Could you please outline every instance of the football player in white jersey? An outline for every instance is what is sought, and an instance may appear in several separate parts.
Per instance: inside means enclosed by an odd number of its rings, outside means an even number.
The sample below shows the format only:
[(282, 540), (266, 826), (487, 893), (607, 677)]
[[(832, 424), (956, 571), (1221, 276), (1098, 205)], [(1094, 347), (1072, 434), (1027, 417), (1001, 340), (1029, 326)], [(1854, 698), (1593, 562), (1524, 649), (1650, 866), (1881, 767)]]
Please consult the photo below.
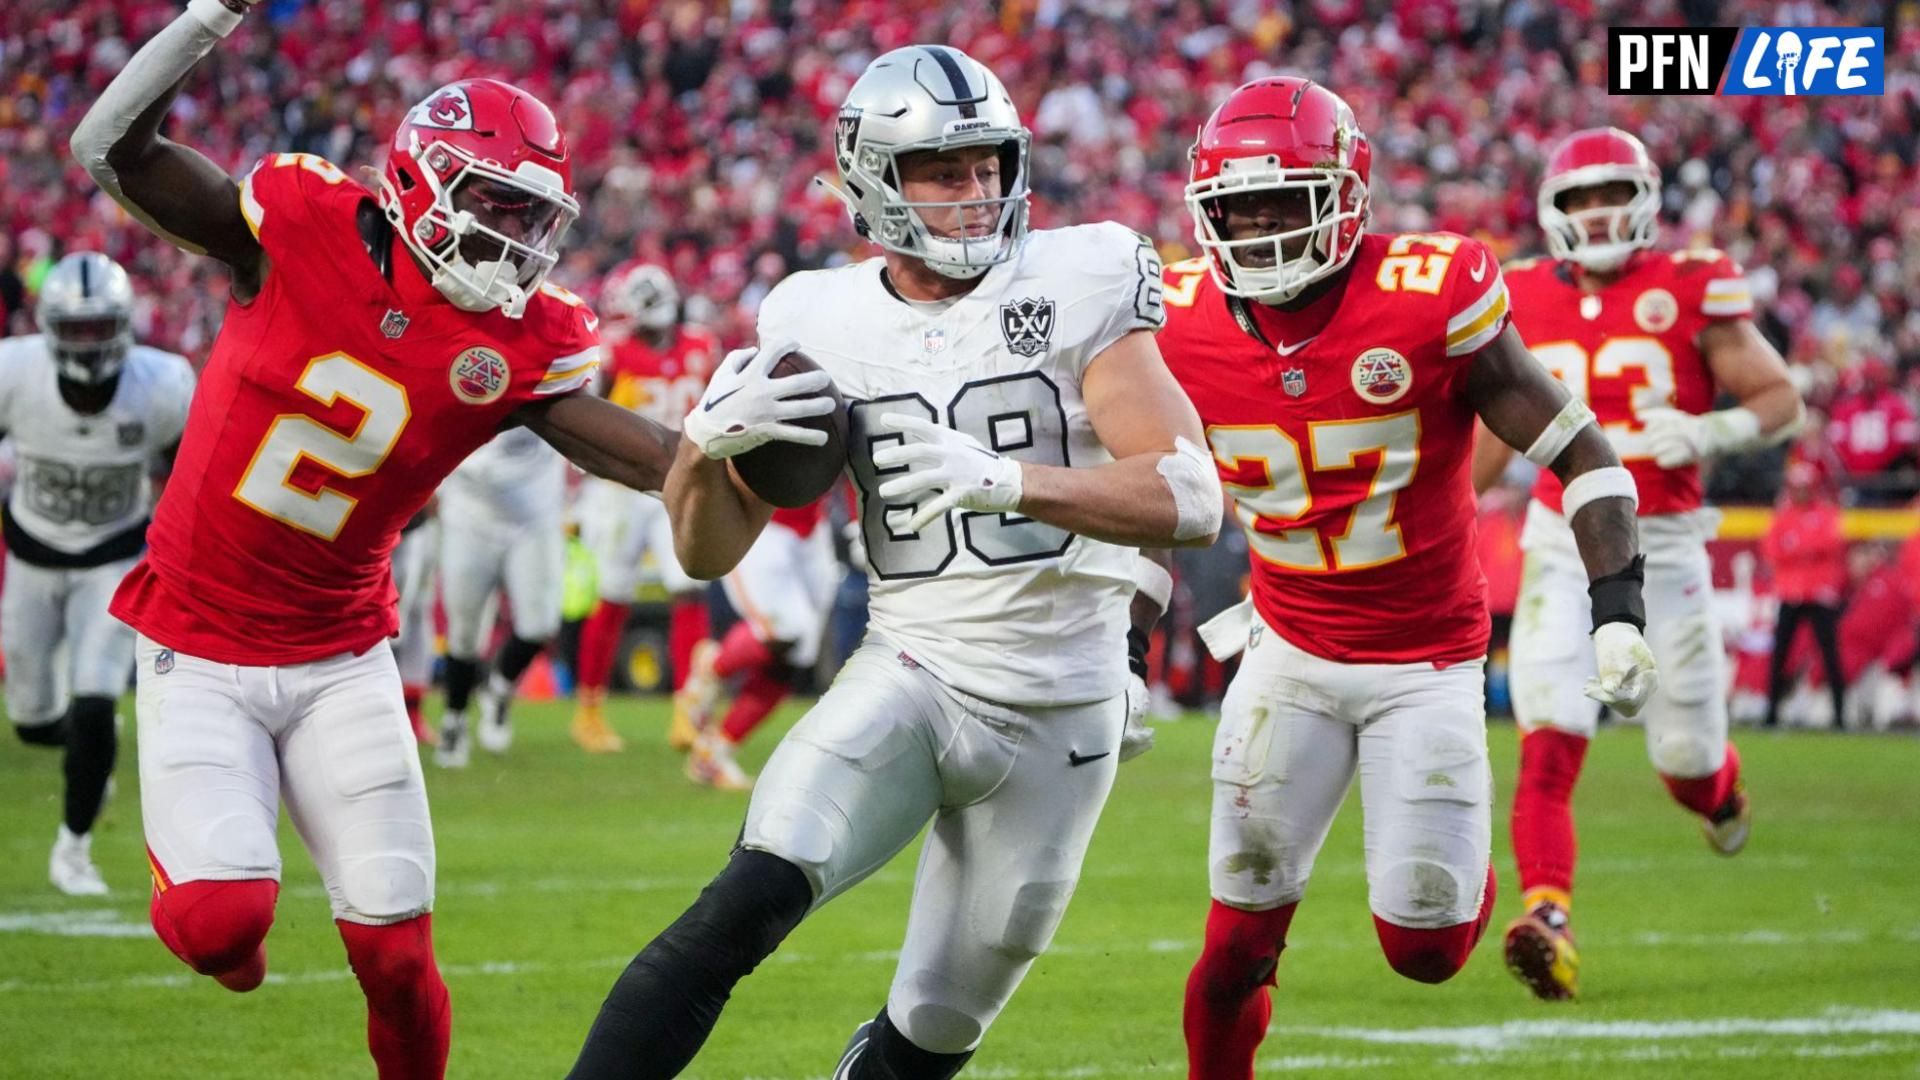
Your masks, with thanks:
[[(527, 428), (514, 426), (496, 436), (457, 467), (439, 489), (441, 593), (446, 622), (445, 709), (434, 758), (441, 767), (464, 768), (471, 753), (467, 709), (478, 688), (479, 721), (476, 740), (490, 753), (504, 753), (512, 742), (508, 711), (517, 681), (559, 628), (566, 555), (564, 523), (567, 463), (560, 453)], [(503, 589), (510, 609), (511, 634), (498, 651), (484, 685), (479, 687), (487, 607)]]
[(41, 333), (0, 341), (0, 430), (14, 445), (18, 472), (5, 512), (6, 574), (0, 601), (0, 643), (5, 647), (7, 712), (24, 742), (64, 747), (64, 814), (50, 858), (49, 880), (69, 895), (104, 895), (108, 890), (90, 856), (90, 831), (102, 804), (117, 754), (115, 703), (126, 690), (133, 660), (134, 631), (108, 614), (108, 601), (143, 549), (156, 474), (164, 474), (183, 429), (195, 375), (186, 358), (133, 343), (133, 290), (124, 270), (102, 253), (76, 252), (56, 263), (41, 287), (36, 313)]
[(432, 503), (405, 526), (392, 558), (392, 573), (398, 597), (399, 632), (393, 643), (397, 668), (400, 672), (405, 709), (417, 743), (429, 746), (438, 745), (438, 735), (425, 722), (421, 707), (432, 679), (435, 650), (433, 618), (440, 532)]
[[(694, 1057), (736, 982), (767, 957), (804, 916), (886, 864), (929, 823), (904, 944), (886, 1006), (859, 1027), (832, 1075), (843, 1080), (944, 1080), (959, 1073), (1061, 921), (1114, 774), (1126, 713), (1128, 609), (1139, 586), (1139, 549), (1209, 544), (1218, 532), (1223, 503), (1195, 413), (1164, 366), (1152, 336), (1162, 321), (1159, 259), (1144, 239), (1113, 223), (1028, 232), (1028, 134), (1000, 81), (985, 67), (949, 46), (908, 46), (877, 58), (851, 89), (837, 121), (837, 168), (856, 229), (885, 252), (860, 264), (788, 277), (759, 309), (759, 349), (730, 354), (687, 421), (666, 497), (682, 562), (695, 577), (716, 578), (737, 565), (770, 515), (724, 460), (773, 437), (799, 441), (790, 419), (830, 407), (817, 393), (831, 380), (850, 402), (849, 459), (873, 581), (868, 636), (821, 699), (779, 746), (759, 778), (734, 856), (689, 910), (634, 959), (605, 1002), (572, 1074), (575, 1078), (676, 1076)], [(797, 349), (826, 370), (768, 379), (773, 363)]]

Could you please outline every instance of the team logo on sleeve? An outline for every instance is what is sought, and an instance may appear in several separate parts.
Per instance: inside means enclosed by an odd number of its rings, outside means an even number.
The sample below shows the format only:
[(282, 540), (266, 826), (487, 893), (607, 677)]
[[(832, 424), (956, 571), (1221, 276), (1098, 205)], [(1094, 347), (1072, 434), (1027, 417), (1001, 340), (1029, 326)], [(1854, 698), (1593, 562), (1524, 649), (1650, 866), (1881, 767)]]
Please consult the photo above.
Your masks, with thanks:
[(1351, 372), (1353, 388), (1362, 399), (1371, 403), (1383, 405), (1399, 401), (1410, 390), (1413, 379), (1411, 367), (1404, 356), (1391, 348), (1377, 347), (1365, 351), (1356, 358)]
[(1679, 307), (1676, 299), (1671, 292), (1662, 288), (1653, 288), (1641, 293), (1634, 304), (1633, 313), (1636, 322), (1643, 331), (1656, 334), (1671, 328), (1678, 319)]
[(505, 392), (510, 380), (510, 371), (506, 360), (501, 354), (489, 348), (476, 346), (466, 349), (455, 358), (449, 372), (450, 387), (463, 402), (475, 405), (489, 404), (499, 399)]
[(1049, 345), (1055, 322), (1055, 306), (1053, 300), (1043, 299), (1022, 299), (1002, 304), (999, 309), (1002, 332), (1008, 349), (1018, 355), (1032, 357), (1043, 353)]

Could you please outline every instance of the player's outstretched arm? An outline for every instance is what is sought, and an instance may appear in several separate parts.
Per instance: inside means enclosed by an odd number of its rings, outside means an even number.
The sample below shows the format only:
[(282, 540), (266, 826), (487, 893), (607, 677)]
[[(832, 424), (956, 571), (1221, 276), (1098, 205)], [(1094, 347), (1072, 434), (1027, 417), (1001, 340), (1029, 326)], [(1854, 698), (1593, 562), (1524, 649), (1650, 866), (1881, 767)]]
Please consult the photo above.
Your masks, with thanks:
[(1583, 402), (1576, 400), (1528, 351), (1511, 325), (1471, 358), (1466, 384), (1466, 396), (1490, 431), (1536, 463), (1551, 469), (1564, 485), (1563, 505), (1590, 580), (1597, 675), (1585, 688), (1587, 695), (1629, 716), (1636, 715), (1658, 684), (1653, 658), (1644, 641), (1643, 560), (1638, 554), (1636, 486)]
[(1201, 447), (1204, 437), (1197, 413), (1165, 365), (1150, 330), (1129, 331), (1092, 360), (1082, 379), (1082, 393), (1091, 426), (1115, 461), (1085, 468), (1039, 465), (998, 455), (965, 434), (910, 415), (888, 414), (879, 423), (907, 436), (903, 444), (876, 451), (872, 461), (883, 470), (906, 467), (907, 473), (881, 485), (877, 494), (890, 501), (922, 503), (905, 528), (915, 533), (954, 508), (979, 512), (1012, 512), (1101, 541), (1130, 547), (1157, 548), (1211, 545), (1218, 533), (1224, 504), (1213, 460)]
[(236, 294), (249, 297), (257, 288), (262, 268), (261, 248), (242, 216), (236, 182), (201, 153), (158, 134), (180, 84), (192, 67), (237, 26), (252, 0), (191, 0), (186, 12), (156, 34), (128, 62), (86, 114), (70, 140), (70, 151), (102, 188), (147, 228), (184, 250), (217, 258), (234, 268)]
[(530, 403), (519, 408), (513, 416), (583, 471), (641, 491), (657, 492), (662, 489), (680, 439), (679, 433), (596, 396), (574, 393)]

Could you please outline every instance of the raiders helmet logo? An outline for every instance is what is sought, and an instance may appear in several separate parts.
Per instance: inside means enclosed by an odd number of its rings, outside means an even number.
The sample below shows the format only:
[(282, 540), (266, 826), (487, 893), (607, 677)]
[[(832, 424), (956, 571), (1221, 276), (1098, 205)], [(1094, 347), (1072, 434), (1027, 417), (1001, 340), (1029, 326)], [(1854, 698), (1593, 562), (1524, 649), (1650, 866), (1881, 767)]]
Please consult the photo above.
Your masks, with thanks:
[(416, 125), (451, 130), (473, 130), (474, 126), (472, 106), (464, 90), (456, 87), (447, 87), (414, 109), (410, 122)]
[(138, 446), (146, 438), (146, 431), (144, 423), (138, 420), (118, 423), (116, 430), (118, 444), (123, 447), (131, 447)]
[(1049, 347), (1055, 320), (1055, 304), (1049, 299), (1021, 299), (1002, 304), (999, 309), (1002, 333), (1008, 349), (1015, 354), (1028, 357), (1038, 356)]
[(498, 400), (505, 392), (510, 381), (510, 371), (506, 360), (501, 354), (489, 348), (475, 346), (462, 351), (454, 360), (449, 373), (449, 383), (455, 395), (468, 404), (485, 405)]
[(1363, 400), (1380, 405), (1390, 404), (1399, 400), (1410, 391), (1413, 378), (1411, 368), (1404, 356), (1391, 348), (1377, 347), (1365, 351), (1356, 358), (1352, 370), (1352, 384), (1355, 391)]

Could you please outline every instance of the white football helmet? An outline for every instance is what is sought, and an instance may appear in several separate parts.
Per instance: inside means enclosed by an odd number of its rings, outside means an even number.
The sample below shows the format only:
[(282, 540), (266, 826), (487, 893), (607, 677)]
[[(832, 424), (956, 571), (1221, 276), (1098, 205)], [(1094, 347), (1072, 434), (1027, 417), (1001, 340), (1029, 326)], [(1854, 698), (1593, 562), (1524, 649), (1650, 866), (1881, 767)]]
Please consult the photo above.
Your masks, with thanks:
[[(962, 280), (978, 277), (990, 267), (1012, 259), (1027, 231), (1030, 136), (1002, 82), (986, 67), (955, 48), (939, 45), (915, 45), (894, 50), (872, 61), (849, 92), (836, 124), (835, 155), (842, 186), (834, 191), (848, 207), (856, 231), (889, 251), (918, 258), (940, 274)], [(909, 202), (901, 192), (897, 163), (902, 155), (975, 146), (997, 147), (1000, 158), (1001, 195), (997, 198), (956, 202)], [(937, 235), (927, 226), (923, 211), (995, 208), (998, 217), (992, 232), (978, 237)]]
[(134, 293), (127, 272), (108, 256), (97, 252), (84, 251), (67, 254), (48, 273), (41, 286), (35, 316), (61, 377), (77, 383), (95, 384), (109, 381), (118, 374), (135, 340), (132, 327)]

